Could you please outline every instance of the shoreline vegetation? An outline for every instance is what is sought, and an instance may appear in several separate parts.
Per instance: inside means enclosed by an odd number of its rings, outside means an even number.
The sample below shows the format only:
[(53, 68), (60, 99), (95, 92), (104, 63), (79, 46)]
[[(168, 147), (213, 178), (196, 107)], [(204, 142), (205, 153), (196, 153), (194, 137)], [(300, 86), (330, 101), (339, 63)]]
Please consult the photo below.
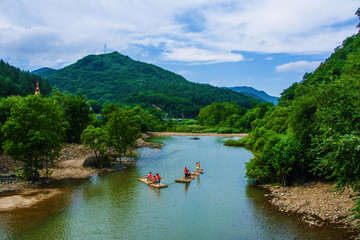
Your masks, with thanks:
[[(335, 183), (330, 183), (315, 182), (305, 184), (301, 186), (285, 187), (270, 185), (260, 185), (259, 187), (267, 190), (265, 196), (271, 204), (283, 212), (290, 214), (298, 214), (300, 220), (309, 224), (309, 227), (337, 224), (336, 227), (341, 227), (356, 231), (360, 225), (359, 220), (355, 221), (351, 219), (352, 212), (349, 210), (355, 206), (352, 197), (356, 194), (351, 189), (347, 189), (342, 193), (334, 191)], [(28, 208), (42, 201), (53, 197), (62, 193), (60, 189), (43, 188), (43, 186), (50, 182), (71, 178), (85, 178), (100, 172), (113, 171), (110, 169), (95, 169), (82, 166), (85, 160), (93, 155), (92, 150), (86, 148), (81, 144), (67, 144), (61, 152), (61, 156), (51, 169), (52, 173), (50, 179), (43, 182), (34, 184), (17, 180), (13, 180), (0, 183), (0, 211), (10, 211), (19, 208)], [(147, 147), (160, 148), (162, 144), (145, 141), (150, 137), (183, 136), (212, 136), (235, 137), (244, 137), (248, 135), (247, 133), (228, 134), (204, 133), (153, 132), (149, 132), (141, 137), (137, 142), (136, 147)]]

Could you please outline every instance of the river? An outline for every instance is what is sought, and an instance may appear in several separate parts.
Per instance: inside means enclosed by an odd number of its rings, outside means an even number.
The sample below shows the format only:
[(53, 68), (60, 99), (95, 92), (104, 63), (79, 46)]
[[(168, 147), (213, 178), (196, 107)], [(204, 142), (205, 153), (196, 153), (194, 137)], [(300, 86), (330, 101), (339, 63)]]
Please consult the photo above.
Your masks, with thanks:
[[(246, 181), (244, 164), (252, 157), (252, 153), (242, 148), (227, 147), (222, 144), (229, 138), (202, 136), (197, 141), (188, 136), (174, 136), (155, 139), (166, 144), (161, 150), (146, 148), (137, 149), (139, 159), (135, 165), (129, 165), (125, 170), (100, 174), (81, 180), (67, 180), (55, 183), (50, 186), (65, 191), (62, 195), (42, 202), (32, 208), (0, 213), (0, 239), (164, 239), (342, 239), (346, 237), (344, 232), (337, 229), (322, 227), (310, 227), (298, 220), (297, 216), (284, 214), (272, 207), (264, 197), (265, 192), (253, 186)], [(156, 189), (138, 181), (137, 178), (147, 175), (149, 171), (158, 172), (163, 176), (163, 183), (169, 184), (168, 188)], [(175, 179), (181, 177), (185, 166), (194, 171), (198, 160), (205, 172), (189, 184), (174, 183)]]

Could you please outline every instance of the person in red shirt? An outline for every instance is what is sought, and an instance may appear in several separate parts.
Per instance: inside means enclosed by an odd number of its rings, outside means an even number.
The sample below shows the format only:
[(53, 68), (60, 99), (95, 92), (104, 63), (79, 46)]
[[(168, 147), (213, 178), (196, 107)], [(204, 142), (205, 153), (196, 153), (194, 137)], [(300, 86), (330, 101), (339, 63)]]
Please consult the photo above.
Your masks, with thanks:
[(157, 177), (154, 175), (152, 180), (154, 184), (155, 183), (158, 182)]
[(157, 173), (156, 176), (159, 184), (160, 186), (161, 176), (161, 175)]
[(190, 173), (188, 169), (186, 167), (184, 168), (185, 178), (186, 178), (190, 177)]
[(147, 178), (148, 181), (151, 181), (153, 177), (152, 173), (150, 172)]

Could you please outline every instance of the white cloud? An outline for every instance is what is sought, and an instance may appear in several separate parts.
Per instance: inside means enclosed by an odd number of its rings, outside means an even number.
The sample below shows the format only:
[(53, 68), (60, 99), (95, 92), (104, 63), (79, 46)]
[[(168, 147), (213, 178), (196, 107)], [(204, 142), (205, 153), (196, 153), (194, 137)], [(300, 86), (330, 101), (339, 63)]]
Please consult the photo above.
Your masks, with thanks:
[(311, 72), (315, 70), (321, 63), (320, 61), (314, 61), (310, 62), (306, 61), (297, 61), (295, 62), (290, 62), (282, 65), (276, 66), (276, 71), (279, 72), (297, 71), (298, 72)]
[[(164, 60), (191, 62), (231, 62), (244, 60), (242, 56), (233, 51), (273, 53), (322, 53), (331, 51), (346, 37), (356, 32), (355, 24), (343, 24), (348, 21), (356, 20), (354, 13), (358, 7), (358, 0), (342, 0), (340, 5), (339, 0), (305, 0), (299, 1), (277, 0), (260, 0), (256, 1), (238, 0), (188, 0), (176, 1), (152, 0), (145, 1), (137, 0), (110, 1), (92, 0), (63, 1), (21, 0), (17, 1), (1, 0), (0, 5), (0, 55), (5, 58), (12, 58), (16, 62), (30, 62), (34, 55), (40, 54), (44, 56), (38, 59), (37, 64), (43, 64), (72, 61), (74, 55), (94, 53), (94, 49), (101, 49), (105, 42), (109, 48), (131, 55), (131, 51), (140, 48), (155, 48), (159, 56)], [(32, 44), (31, 51), (24, 53), (22, 43)], [(39, 33), (38, 42), (33, 35)]]
[(225, 52), (219, 52), (202, 49), (197, 48), (193, 47), (188, 47), (186, 48), (175, 48), (170, 50), (172, 51), (164, 52), (163, 54), (166, 60), (175, 61), (189, 62), (196, 63), (202, 62), (203, 63), (230, 62), (236, 62), (244, 60), (244, 58), (241, 54), (237, 54)]

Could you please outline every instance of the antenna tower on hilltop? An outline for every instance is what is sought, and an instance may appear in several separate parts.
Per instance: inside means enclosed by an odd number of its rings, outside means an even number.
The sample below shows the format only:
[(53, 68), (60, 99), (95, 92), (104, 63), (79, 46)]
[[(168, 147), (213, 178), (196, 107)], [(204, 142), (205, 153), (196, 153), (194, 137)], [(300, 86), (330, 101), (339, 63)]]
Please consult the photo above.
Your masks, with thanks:
[(106, 54), (106, 44), (104, 44), (104, 54)]

